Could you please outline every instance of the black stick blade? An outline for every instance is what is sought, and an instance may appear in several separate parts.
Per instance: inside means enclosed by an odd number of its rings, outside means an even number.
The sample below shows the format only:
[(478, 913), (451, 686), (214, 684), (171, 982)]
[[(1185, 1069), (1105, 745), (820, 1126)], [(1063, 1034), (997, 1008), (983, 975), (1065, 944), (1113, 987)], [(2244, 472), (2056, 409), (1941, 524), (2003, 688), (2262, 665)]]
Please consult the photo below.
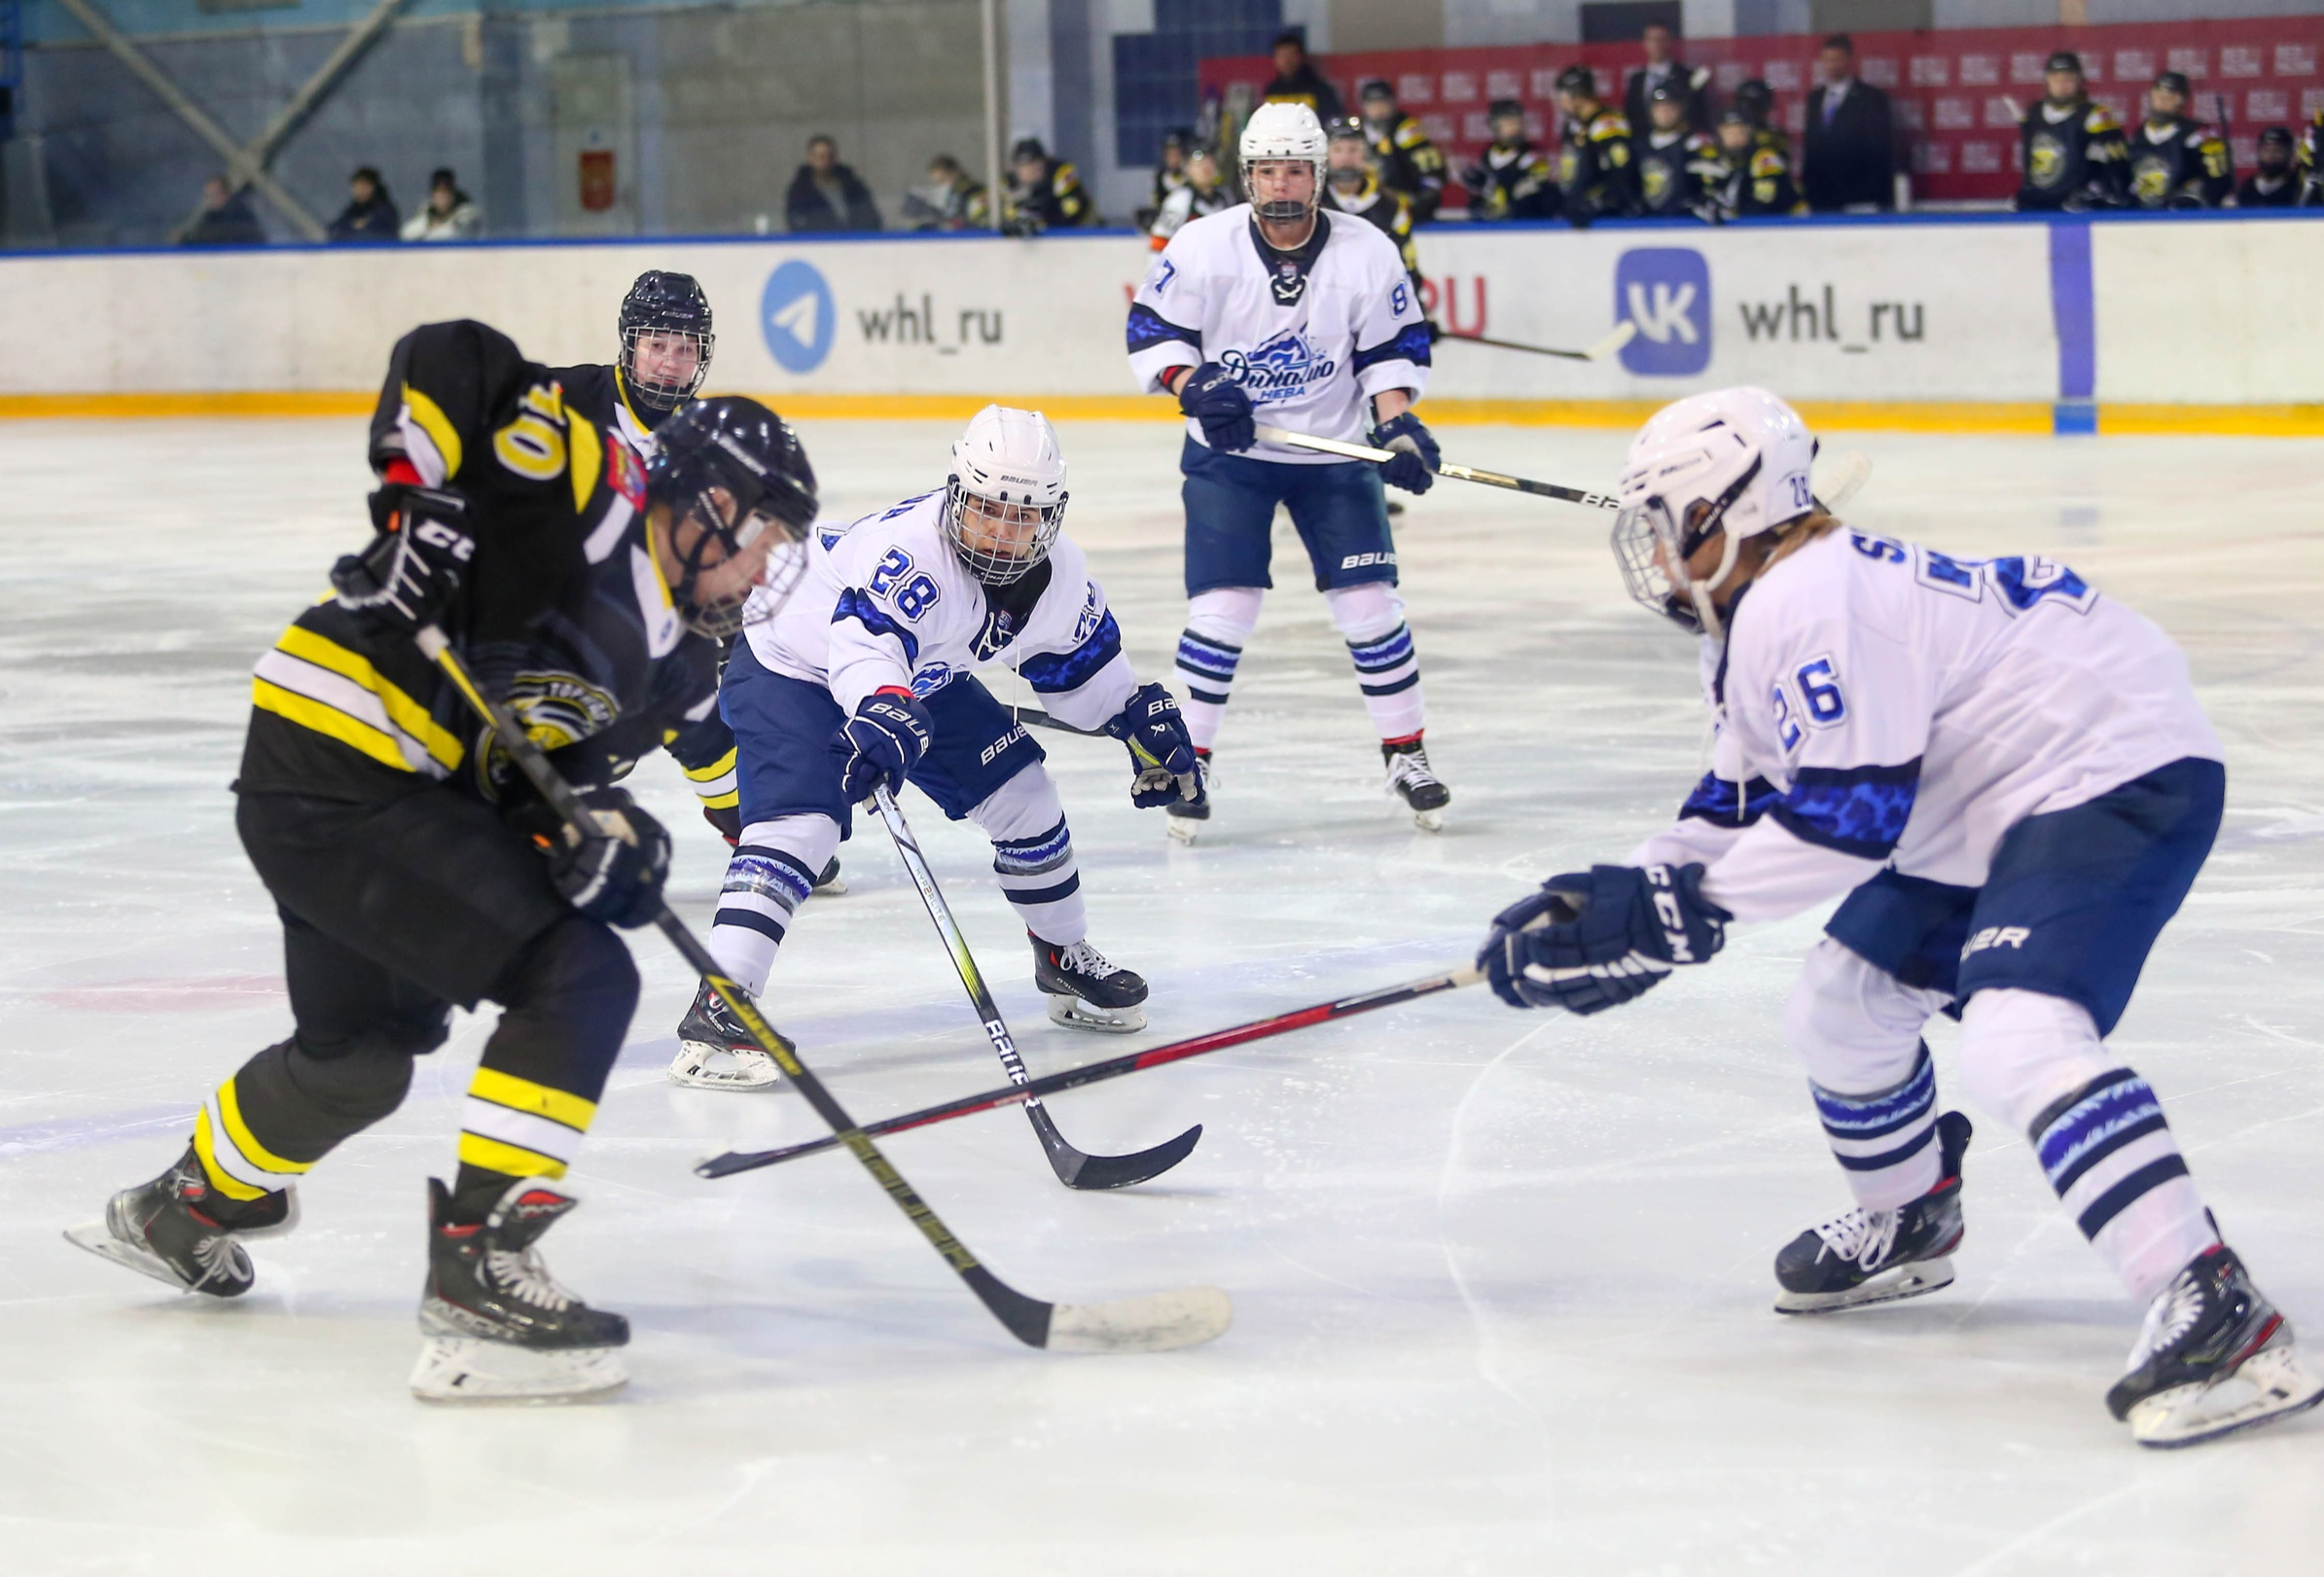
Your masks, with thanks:
[(1077, 1190), (1112, 1190), (1143, 1183), (1174, 1167), (1195, 1149), (1204, 1129), (1198, 1124), (1173, 1139), (1144, 1151), (1116, 1156), (1088, 1154), (1078, 1151), (1058, 1137), (1050, 1144), (1051, 1160), (1060, 1181)]

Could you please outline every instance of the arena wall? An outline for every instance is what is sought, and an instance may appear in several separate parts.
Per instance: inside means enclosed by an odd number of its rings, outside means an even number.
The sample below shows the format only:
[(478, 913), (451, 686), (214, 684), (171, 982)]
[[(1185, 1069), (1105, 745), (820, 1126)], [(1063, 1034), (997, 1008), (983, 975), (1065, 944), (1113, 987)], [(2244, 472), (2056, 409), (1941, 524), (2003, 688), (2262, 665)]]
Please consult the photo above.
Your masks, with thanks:
[[(2176, 430), (2324, 434), (2324, 304), (2301, 286), (2324, 268), (2324, 215), (2038, 221), (1999, 217), (1693, 227), (1615, 225), (1426, 233), (1424, 296), (1448, 330), (1555, 346), (1589, 346), (1625, 320), (1640, 330), (1615, 357), (1585, 364), (1463, 343), (1440, 343), (1427, 409), (1434, 419), (1627, 424), (1659, 403), (1698, 388), (1757, 381), (1804, 403), (1826, 424), (2002, 431)], [(495, 323), (551, 363), (608, 357), (615, 303), (641, 268), (675, 268), (701, 277), (722, 325), (712, 386), (756, 391), (802, 414), (958, 414), (994, 396), (1040, 403), (1057, 414), (1166, 418), (1168, 405), (1132, 390), (1121, 356), (1124, 305), (1153, 259), (1140, 236), (1105, 233), (1026, 241), (973, 237), (805, 241), (771, 239), (23, 255), (0, 259), (8, 299), (40, 305), (0, 318), (0, 415), (363, 410), (391, 343), (416, 321), (467, 315)]]

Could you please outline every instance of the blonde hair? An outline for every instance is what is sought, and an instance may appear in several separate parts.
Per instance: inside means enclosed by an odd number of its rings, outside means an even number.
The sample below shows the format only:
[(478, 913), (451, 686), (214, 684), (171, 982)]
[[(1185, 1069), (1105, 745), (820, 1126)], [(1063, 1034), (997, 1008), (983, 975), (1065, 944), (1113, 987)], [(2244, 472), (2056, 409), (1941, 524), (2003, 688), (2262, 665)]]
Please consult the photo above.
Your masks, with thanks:
[(1763, 572), (1808, 543), (1829, 535), (1841, 528), (1843, 523), (1818, 504), (1806, 516), (1770, 530), (1768, 535), (1773, 539), (1773, 547), (1759, 566)]

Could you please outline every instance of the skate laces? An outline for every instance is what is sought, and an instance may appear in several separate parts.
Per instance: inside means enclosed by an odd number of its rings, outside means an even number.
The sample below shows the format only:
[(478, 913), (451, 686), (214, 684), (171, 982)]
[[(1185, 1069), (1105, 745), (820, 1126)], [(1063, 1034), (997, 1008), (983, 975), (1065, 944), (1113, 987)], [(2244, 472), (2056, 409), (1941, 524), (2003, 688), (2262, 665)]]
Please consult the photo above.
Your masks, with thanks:
[(198, 1237), (193, 1248), (193, 1256), (204, 1272), (193, 1283), (195, 1290), (214, 1279), (226, 1277), (237, 1270), (237, 1246), (231, 1232)]
[(1058, 966), (1067, 972), (1087, 975), (1105, 980), (1119, 971), (1098, 950), (1085, 940), (1059, 949), (1057, 958)]
[(1869, 1270), (1878, 1265), (1893, 1249), (1901, 1220), (1901, 1212), (1892, 1210), (1867, 1211), (1858, 1206), (1814, 1228), (1816, 1234), (1837, 1257), (1859, 1264)]
[(1437, 783), (1429, 765), (1424, 747), (1416, 745), (1406, 749), (1401, 749), (1391, 754), (1388, 776), (1391, 789), (1400, 782)]
[(553, 1312), (559, 1312), (579, 1303), (579, 1298), (557, 1283), (534, 1248), (519, 1249), (489, 1249), (484, 1257), (493, 1284), (524, 1302)]
[(2127, 1366), (2133, 1372), (2183, 1339), (2200, 1319), (2207, 1303), (2200, 1277), (2184, 1272), (2150, 1304)]

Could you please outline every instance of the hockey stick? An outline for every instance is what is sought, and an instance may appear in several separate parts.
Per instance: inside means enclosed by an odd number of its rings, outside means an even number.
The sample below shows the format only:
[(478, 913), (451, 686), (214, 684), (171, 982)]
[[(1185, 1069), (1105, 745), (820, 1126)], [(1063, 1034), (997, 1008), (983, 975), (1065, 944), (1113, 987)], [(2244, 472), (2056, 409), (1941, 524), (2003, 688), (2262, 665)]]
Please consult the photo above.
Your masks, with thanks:
[[(1560, 500), (1589, 507), (1612, 509), (1620, 507), (1614, 497), (1454, 464), (1440, 464), (1437, 475)], [(1256, 425), (1256, 437), (1268, 442), (1383, 464), (1395, 457), (1391, 450), (1291, 432), (1264, 424)]]
[[(1484, 980), (1482, 971), (1464, 966), (1449, 972), (1301, 1009), (1032, 1080), (1028, 1083), (963, 1097), (870, 1125), (865, 1133), (885, 1134), (919, 1128), (1107, 1080), (1324, 1022), (1408, 1002)], [(713, 1179), (833, 1149), (839, 1140), (824, 1138), (761, 1152), (729, 1152), (700, 1162), (695, 1169), (697, 1175)]]
[(1447, 330), (1438, 335), (1441, 340), (1461, 340), (1488, 346), (1562, 359), (1595, 362), (1614, 354), (1627, 345), (1638, 331), (1635, 321), (1626, 319), (1604, 338), (1583, 350), (1550, 348), (1475, 334)]
[[(1155, 1351), (1195, 1344), (1222, 1335), (1232, 1319), (1232, 1303), (1219, 1288), (1196, 1287), (1090, 1305), (1050, 1304), (1016, 1291), (983, 1267), (906, 1181), (734, 982), (725, 976), (708, 950), (662, 901), (653, 921), (834, 1131), (832, 1143), (845, 1146), (986, 1308), (1013, 1335), (1028, 1345), (1074, 1351)], [(591, 811), (509, 713), (479, 691), (442, 632), (432, 625), (417, 631), (416, 644), (447, 675), (562, 820), (567, 841), (578, 843), (592, 821)]]
[[(885, 784), (875, 785), (874, 800), (906, 865), (1001, 1063), (1017, 1088), (1026, 1089), (1032, 1083), (1008, 1027), (982, 976), (964, 938), (902, 812)], [(1150, 1150), (1121, 1156), (1085, 1154), (1065, 1139), (1036, 1095), (1027, 1094), (1021, 1103), (1059, 1181), (1068, 1187), (1087, 1190), (1113, 1189), (1142, 1183), (1179, 1164), (1195, 1147), (1203, 1131), (1200, 1125)]]
[(1823, 489), (1816, 499), (1828, 513), (1836, 511), (1856, 495), (1868, 481), (1872, 470), (1872, 463), (1869, 457), (1859, 450), (1835, 457), (1827, 469)]

